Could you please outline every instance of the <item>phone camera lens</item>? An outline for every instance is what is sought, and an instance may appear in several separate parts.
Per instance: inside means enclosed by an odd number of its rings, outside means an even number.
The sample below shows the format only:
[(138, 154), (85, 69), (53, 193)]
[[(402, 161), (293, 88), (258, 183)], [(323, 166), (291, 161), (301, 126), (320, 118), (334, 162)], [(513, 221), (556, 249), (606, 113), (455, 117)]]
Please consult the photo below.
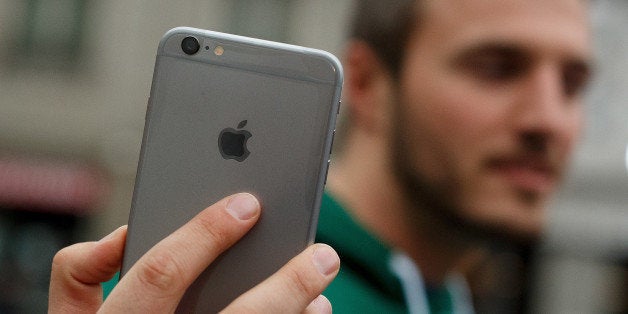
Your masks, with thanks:
[(198, 41), (195, 37), (189, 36), (182, 40), (181, 45), (183, 52), (189, 55), (193, 55), (193, 54), (197, 53), (200, 48), (200, 45)]

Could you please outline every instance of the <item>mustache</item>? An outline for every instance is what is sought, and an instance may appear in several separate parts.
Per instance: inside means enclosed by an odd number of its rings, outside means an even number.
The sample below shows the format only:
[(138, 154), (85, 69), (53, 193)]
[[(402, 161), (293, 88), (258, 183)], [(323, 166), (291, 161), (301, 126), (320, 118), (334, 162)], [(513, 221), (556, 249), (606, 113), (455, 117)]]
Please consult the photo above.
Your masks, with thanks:
[(541, 134), (530, 134), (521, 137), (521, 140), (512, 145), (513, 147), (506, 148), (489, 159), (489, 165), (495, 167), (503, 167), (515, 165), (526, 167), (545, 173), (554, 177), (558, 177), (562, 175), (565, 162), (564, 156), (556, 145), (553, 145), (548, 137)]

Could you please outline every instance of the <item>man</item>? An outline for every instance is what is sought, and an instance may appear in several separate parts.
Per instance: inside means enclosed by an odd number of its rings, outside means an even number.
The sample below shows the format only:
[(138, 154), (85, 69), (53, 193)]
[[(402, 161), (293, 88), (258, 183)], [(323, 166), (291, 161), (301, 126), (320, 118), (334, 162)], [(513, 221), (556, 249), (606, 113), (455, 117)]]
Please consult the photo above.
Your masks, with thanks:
[(462, 312), (470, 310), (468, 297), (455, 273), (468, 254), (490, 239), (529, 241), (539, 237), (543, 226), (546, 203), (559, 181), (582, 125), (581, 95), (589, 78), (591, 53), (586, 3), (580, 0), (471, 0), (412, 0), (378, 1), (358, 1), (353, 32), (344, 64), (347, 76), (344, 91), (348, 108), (348, 124), (342, 149), (330, 171), (327, 196), (323, 204), (317, 241), (328, 243), (338, 251), (343, 265), (338, 276), (325, 293), (337, 312), (375, 313), (416, 312)]
[[(590, 49), (586, 2), (579, 0), (400, 0), (388, 1), (358, 0), (353, 37), (347, 48), (345, 95), (347, 99), (348, 123), (342, 149), (329, 173), (328, 188), (321, 211), (318, 241), (329, 243), (339, 251), (343, 264), (338, 276), (325, 292), (337, 313), (470, 312), (461, 281), (455, 277), (456, 270), (469, 253), (490, 238), (529, 240), (537, 238), (542, 230), (545, 203), (557, 185), (582, 124), (581, 95), (590, 74)], [(118, 284), (104, 305), (108, 310), (171, 310), (192, 280), (213, 258), (248, 230), (259, 216), (259, 204), (253, 198), (234, 195), (212, 206), (148, 253), (136, 269)], [(301, 254), (271, 278), (234, 302), (228, 310), (270, 312), (331, 311), (328, 300), (318, 296), (338, 272), (339, 263), (335, 252), (325, 245), (315, 245)], [(98, 283), (113, 275), (119, 266), (125, 232), (123, 228), (97, 243), (84, 243), (64, 250), (55, 259), (51, 283), (51, 308), (59, 311), (101, 307)], [(200, 242), (209, 252), (180, 248), (186, 241)], [(182, 268), (174, 272), (162, 262), (173, 262)], [(200, 237), (197, 231), (199, 225), (205, 226)], [(224, 234), (215, 239), (210, 234)]]

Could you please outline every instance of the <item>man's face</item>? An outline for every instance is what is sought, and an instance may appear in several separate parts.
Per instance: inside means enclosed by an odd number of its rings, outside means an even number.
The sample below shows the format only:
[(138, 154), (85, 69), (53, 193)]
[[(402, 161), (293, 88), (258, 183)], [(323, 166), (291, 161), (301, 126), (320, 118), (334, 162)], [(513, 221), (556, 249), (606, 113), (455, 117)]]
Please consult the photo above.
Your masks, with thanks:
[(418, 29), (410, 38), (400, 76), (393, 123), (394, 166), (417, 182), (431, 185), (425, 197), (434, 198), (434, 192), (457, 219), (476, 227), (486, 227), (519, 236), (537, 236), (542, 229), (544, 206), (560, 180), (582, 124), (582, 93), (589, 76), (590, 43), (586, 4), (580, 0), (425, 0)]

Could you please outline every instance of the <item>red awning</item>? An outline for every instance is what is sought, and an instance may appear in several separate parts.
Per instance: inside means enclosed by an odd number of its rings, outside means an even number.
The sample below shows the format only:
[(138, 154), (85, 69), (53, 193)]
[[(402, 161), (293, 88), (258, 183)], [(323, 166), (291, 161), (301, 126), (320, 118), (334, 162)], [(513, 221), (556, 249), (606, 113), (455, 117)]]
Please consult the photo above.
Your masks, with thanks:
[(89, 214), (98, 209), (105, 196), (108, 194), (109, 186), (101, 170), (86, 163), (72, 162), (9, 156), (0, 156), (0, 206), (19, 209), (65, 213), (80, 215)]

